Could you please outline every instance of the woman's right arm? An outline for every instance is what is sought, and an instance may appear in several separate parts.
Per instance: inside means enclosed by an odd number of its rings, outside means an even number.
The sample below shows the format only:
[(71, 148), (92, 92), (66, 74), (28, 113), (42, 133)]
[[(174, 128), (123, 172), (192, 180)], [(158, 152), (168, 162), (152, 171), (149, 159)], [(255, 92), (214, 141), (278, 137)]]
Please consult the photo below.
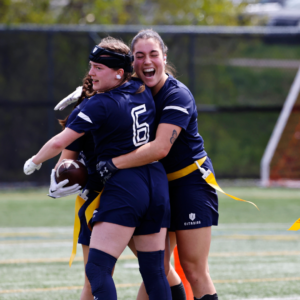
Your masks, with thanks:
[(55, 177), (56, 168), (57, 168), (64, 158), (65, 159), (72, 159), (76, 160), (78, 158), (79, 152), (64, 149), (62, 152), (58, 162), (55, 167), (51, 172), (50, 179), (50, 185), (48, 197), (49, 196), (53, 198), (59, 198), (79, 193), (82, 188), (79, 184), (75, 184), (71, 186), (65, 187), (66, 184), (68, 184), (69, 180), (67, 179), (61, 182), (57, 183)]
[(112, 159), (114, 165), (119, 169), (123, 169), (141, 166), (148, 164), (154, 161), (160, 160), (166, 156), (167, 156), (172, 146), (180, 133), (182, 128), (176, 125), (170, 124), (162, 123), (157, 127), (156, 137), (154, 141), (148, 143), (129, 153)]
[(61, 153), (60, 157), (54, 169), (56, 169), (58, 166), (62, 161), (62, 160), (67, 159), (77, 160), (79, 153), (79, 152), (74, 151), (66, 149), (64, 149)]

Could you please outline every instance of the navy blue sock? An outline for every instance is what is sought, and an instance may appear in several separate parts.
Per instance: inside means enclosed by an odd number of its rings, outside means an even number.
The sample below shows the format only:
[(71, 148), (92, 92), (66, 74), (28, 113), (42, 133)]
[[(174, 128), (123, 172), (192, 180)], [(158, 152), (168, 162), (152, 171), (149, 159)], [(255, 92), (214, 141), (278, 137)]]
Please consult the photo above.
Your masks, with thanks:
[(140, 272), (142, 276), (147, 293), (149, 296), (149, 300), (172, 300), (171, 291), (165, 274), (164, 267), (164, 251), (144, 252), (137, 251), (137, 254), (140, 268)]
[(186, 295), (184, 287), (182, 282), (179, 284), (171, 287), (172, 300), (186, 300)]
[(116, 258), (102, 251), (92, 248), (91, 248), (89, 252), (88, 261), (86, 267), (86, 274), (88, 278), (91, 285), (93, 295), (95, 300), (105, 299), (106, 300), (117, 300), (117, 295), (115, 285), (111, 275), (113, 269), (117, 260)]
[(216, 292), (215, 294), (211, 295), (207, 294), (200, 298), (198, 298), (194, 297), (194, 300), (218, 300), (218, 296)]

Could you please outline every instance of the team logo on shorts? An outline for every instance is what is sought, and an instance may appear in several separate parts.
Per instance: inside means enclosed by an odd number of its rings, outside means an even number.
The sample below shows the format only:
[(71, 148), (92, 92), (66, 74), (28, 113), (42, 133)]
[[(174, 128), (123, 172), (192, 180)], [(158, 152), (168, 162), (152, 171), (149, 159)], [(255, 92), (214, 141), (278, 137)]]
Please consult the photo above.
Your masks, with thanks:
[(190, 220), (193, 221), (194, 221), (195, 217), (195, 213), (190, 213), (189, 216)]
[(199, 221), (194, 221), (196, 217), (196, 214), (194, 213), (190, 213), (189, 215), (189, 219), (193, 222), (184, 222), (184, 226), (195, 225), (201, 224), (201, 223), (200, 219)]
[(96, 210), (94, 210), (93, 215), (93, 219), (95, 217), (98, 211)]

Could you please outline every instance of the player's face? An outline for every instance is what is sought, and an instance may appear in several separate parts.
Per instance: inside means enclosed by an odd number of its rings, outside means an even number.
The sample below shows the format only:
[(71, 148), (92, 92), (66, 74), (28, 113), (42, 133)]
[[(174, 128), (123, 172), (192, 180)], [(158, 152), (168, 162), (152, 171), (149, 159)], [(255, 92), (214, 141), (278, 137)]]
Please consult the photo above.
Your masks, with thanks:
[(134, 56), (134, 61), (133, 66), (135, 71), (137, 75), (147, 86), (151, 88), (153, 96), (161, 89), (167, 79), (167, 75), (165, 73), (165, 59), (161, 48), (158, 42), (152, 38), (148, 39), (139, 39), (134, 46), (133, 52)]
[(91, 76), (93, 83), (93, 89), (96, 91), (103, 92), (116, 86), (117, 82), (116, 77), (117, 73), (118, 72), (102, 64), (96, 63), (90, 61), (90, 66), (89, 75)]

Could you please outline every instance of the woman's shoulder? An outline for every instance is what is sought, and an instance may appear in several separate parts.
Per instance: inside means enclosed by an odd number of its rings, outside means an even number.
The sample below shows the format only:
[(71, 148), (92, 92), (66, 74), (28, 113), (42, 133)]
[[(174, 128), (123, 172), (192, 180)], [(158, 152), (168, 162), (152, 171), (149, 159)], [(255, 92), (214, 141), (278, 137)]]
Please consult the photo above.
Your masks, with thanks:
[(189, 100), (194, 100), (194, 98), (192, 94), (186, 85), (181, 82), (177, 79), (170, 75), (169, 76), (169, 77), (166, 83), (167, 83), (165, 94), (165, 97), (177, 97)]
[(86, 97), (80, 104), (73, 109), (68, 118), (66, 125), (67, 126), (74, 120), (75, 120), (76, 117), (81, 110), (82, 110), (86, 103), (88, 99)]
[(174, 88), (180, 90), (187, 91), (185, 92), (191, 93), (188, 87), (183, 83), (177, 79), (170, 75), (169, 74), (169, 79), (168, 77), (169, 83), (169, 88)]

